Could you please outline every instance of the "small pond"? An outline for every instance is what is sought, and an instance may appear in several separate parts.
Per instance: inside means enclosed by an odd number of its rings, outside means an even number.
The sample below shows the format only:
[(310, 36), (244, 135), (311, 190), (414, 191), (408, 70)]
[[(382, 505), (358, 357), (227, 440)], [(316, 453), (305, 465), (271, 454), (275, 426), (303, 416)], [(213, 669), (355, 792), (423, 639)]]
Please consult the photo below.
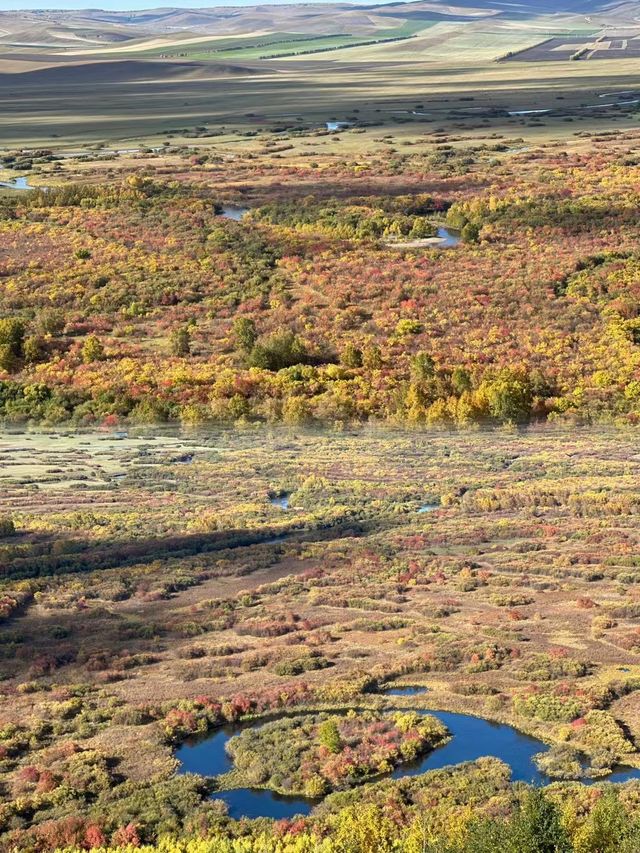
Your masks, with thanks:
[(438, 504), (431, 504), (427, 503), (419, 507), (417, 511), (418, 514), (422, 514), (432, 512), (440, 508)]
[(285, 493), (286, 494), (277, 495), (269, 498), (269, 503), (283, 510), (289, 510), (289, 494)]
[(428, 688), (421, 686), (396, 686), (382, 689), (380, 693), (387, 696), (412, 696), (422, 694), (428, 691)]
[(236, 221), (240, 221), (249, 210), (249, 208), (229, 205), (230, 206), (223, 206), (220, 215), (224, 218), (230, 219)]
[[(420, 714), (432, 714), (446, 725), (453, 738), (449, 742), (411, 763), (395, 768), (390, 777), (394, 779), (419, 775), (428, 771), (475, 760), (484, 756), (494, 756), (510, 766), (513, 780), (540, 785), (553, 781), (534, 766), (533, 757), (536, 753), (547, 750), (548, 746), (508, 725), (495, 723), (473, 716), (450, 712), (439, 712), (419, 710)], [(298, 796), (281, 796), (270, 791), (244, 788), (213, 793), (211, 798), (225, 800), (231, 817), (267, 817), (277, 819), (308, 814), (317, 802)], [(195, 773), (205, 776), (216, 776), (231, 770), (232, 763), (225, 749), (228, 740), (243, 728), (242, 724), (218, 729), (210, 736), (204, 739), (185, 742), (176, 751), (180, 773)], [(640, 770), (632, 768), (619, 768), (602, 780), (617, 783), (640, 778)], [(588, 785), (592, 780), (584, 780)]]

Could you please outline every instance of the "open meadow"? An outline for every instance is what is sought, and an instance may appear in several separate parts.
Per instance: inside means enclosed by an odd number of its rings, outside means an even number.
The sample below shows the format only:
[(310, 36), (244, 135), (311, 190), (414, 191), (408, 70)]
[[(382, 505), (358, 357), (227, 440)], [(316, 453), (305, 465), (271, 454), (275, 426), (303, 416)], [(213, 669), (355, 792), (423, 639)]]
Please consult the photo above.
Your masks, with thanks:
[[(264, 817), (302, 813), (305, 832), (344, 832), (356, 818), (350, 806), (349, 788), (381, 779), (358, 793), (372, 810), (359, 813), (360, 827), (402, 800), (395, 833), (409, 838), (426, 799), (439, 790), (440, 804), (429, 808), (425, 831), (437, 837), (454, 821), (462, 834), (472, 815), (508, 814), (527, 789), (509, 785), (509, 777), (552, 784), (548, 796), (566, 810), (578, 799), (586, 810), (600, 789), (562, 780), (623, 782), (619, 801), (632, 809), (640, 793), (637, 692), (640, 681), (637, 580), (640, 463), (635, 437), (609, 431), (540, 429), (526, 432), (420, 433), (368, 429), (339, 433), (277, 429), (272, 431), (9, 433), (1, 435), (2, 493), (3, 624), (0, 628), (3, 733), (2, 844), (29, 850), (99, 839), (152, 841), (160, 833), (200, 830), (233, 836), (264, 832)], [(210, 741), (188, 741), (223, 724), (231, 738), (232, 771)], [(473, 716), (503, 724), (474, 742)], [(266, 728), (229, 729), (238, 719), (273, 720)], [(440, 770), (439, 751), (472, 762)], [(267, 798), (269, 789), (299, 795), (292, 803)], [(427, 754), (426, 775), (411, 775), (419, 755)], [(255, 823), (236, 822), (235, 817), (248, 810)], [(427, 711), (445, 711), (439, 724)]]
[(332, 119), (378, 128), (394, 123), (394, 115), (409, 116), (418, 134), (431, 124), (462, 127), (467, 132), (484, 123), (501, 132), (510, 129), (509, 111), (552, 110), (545, 137), (565, 137), (567, 118), (591, 126), (629, 122), (629, 104), (603, 109), (597, 95), (637, 88), (634, 46), (640, 36), (640, 26), (624, 4), (604, 11), (564, 13), (540, 6), (526, 14), (515, 6), (452, 7), (418, 3), (305, 11), (306, 7), (265, 7), (258, 13), (242, 12), (232, 16), (175, 11), (170, 15), (107, 18), (91, 12), (72, 14), (0, 13), (0, 108), (4, 120), (0, 144), (73, 150), (97, 143), (120, 148), (171, 140), (184, 142), (184, 134), (202, 126), (218, 129), (222, 124), (234, 134), (272, 131), (287, 123), (313, 132)]

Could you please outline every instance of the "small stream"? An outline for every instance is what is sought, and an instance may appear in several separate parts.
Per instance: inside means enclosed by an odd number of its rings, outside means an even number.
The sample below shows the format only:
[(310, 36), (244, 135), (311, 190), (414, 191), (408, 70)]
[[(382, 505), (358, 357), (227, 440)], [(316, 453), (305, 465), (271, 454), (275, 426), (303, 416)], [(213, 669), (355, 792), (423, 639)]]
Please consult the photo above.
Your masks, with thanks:
[[(422, 715), (431, 714), (446, 725), (452, 737), (446, 744), (429, 752), (412, 763), (399, 766), (389, 775), (393, 779), (416, 776), (426, 772), (474, 760), (486, 756), (494, 756), (510, 766), (513, 780), (538, 785), (550, 784), (553, 780), (538, 770), (533, 760), (534, 755), (549, 748), (546, 744), (517, 730), (509, 725), (495, 723), (478, 717), (452, 712), (426, 711), (421, 709), (416, 712)], [(251, 818), (264, 817), (279, 819), (309, 814), (318, 801), (305, 798), (298, 795), (284, 796), (265, 789), (241, 788), (213, 793), (211, 798), (225, 801), (231, 818)], [(180, 763), (178, 773), (194, 773), (210, 777), (221, 775), (232, 769), (232, 762), (225, 749), (229, 739), (252, 723), (227, 726), (216, 730), (212, 735), (203, 739), (187, 741), (180, 746), (175, 754)], [(640, 769), (620, 767), (600, 781), (620, 783), (633, 779), (640, 779)], [(398, 687), (383, 691), (387, 695), (414, 695), (424, 689), (413, 687)], [(594, 780), (584, 779), (584, 784), (591, 784)]]
[(38, 189), (30, 185), (26, 176), (20, 176), (9, 182), (1, 181), (0, 184), (0, 188), (23, 191), (27, 190)]
[[(451, 248), (457, 246), (461, 241), (461, 237), (460, 232), (451, 228), (444, 226), (438, 226), (436, 236), (428, 239), (433, 241), (433, 245), (442, 248)], [(250, 208), (236, 205), (223, 205), (219, 215), (220, 217), (240, 222), (243, 218), (250, 210)]]
[(440, 246), (447, 248), (457, 246), (461, 241), (460, 232), (444, 226), (439, 226), (437, 230), (437, 236), (440, 240)]

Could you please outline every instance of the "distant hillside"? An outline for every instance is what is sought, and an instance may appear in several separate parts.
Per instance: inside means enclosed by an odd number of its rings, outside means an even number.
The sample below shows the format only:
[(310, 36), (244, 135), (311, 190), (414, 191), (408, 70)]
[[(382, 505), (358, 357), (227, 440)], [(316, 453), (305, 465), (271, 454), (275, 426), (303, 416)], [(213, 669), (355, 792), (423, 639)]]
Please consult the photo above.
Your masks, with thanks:
[(511, 23), (516, 26), (532, 24), (538, 28), (594, 25), (598, 26), (633, 25), (636, 21), (638, 8), (636, 3), (608, 3), (601, 0), (566, 0), (561, 6), (549, 0), (515, 3), (502, 0), (458, 0), (452, 3), (424, 0), (415, 2), (398, 2), (385, 4), (313, 3), (240, 7), (164, 8), (124, 12), (89, 9), (73, 11), (51, 10), (0, 12), (0, 45), (10, 49), (40, 50), (59, 47), (65, 49), (97, 49), (158, 38), (183, 39), (200, 34), (224, 36), (279, 32), (309, 34), (347, 34), (369, 36), (384, 28), (422, 21), (433, 23), (469, 23), (487, 21)]
[[(237, 65), (208, 63), (205, 67), (200, 63), (184, 62), (160, 62), (131, 60), (126, 59), (116, 61), (62, 64), (57, 66), (46, 66), (19, 73), (21, 83), (39, 85), (45, 83), (49, 85), (62, 84), (123, 83), (137, 81), (180, 78), (189, 79), (248, 74), (255, 73), (253, 69)], [(0, 74), (0, 86), (5, 80), (12, 84), (16, 79), (16, 74)]]

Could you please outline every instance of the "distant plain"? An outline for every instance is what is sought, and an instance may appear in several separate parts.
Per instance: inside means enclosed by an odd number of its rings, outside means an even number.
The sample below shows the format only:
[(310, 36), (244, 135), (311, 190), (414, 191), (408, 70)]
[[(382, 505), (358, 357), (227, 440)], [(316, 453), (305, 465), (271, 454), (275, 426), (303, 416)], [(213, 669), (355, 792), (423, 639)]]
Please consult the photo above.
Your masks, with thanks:
[[(610, 107), (599, 96), (632, 91), (638, 86), (637, 59), (620, 45), (637, 45), (640, 27), (629, 4), (571, 14), (555, 12), (552, 7), (477, 3), (470, 7), (420, 2), (382, 6), (368, 5), (268, 6), (255, 9), (165, 10), (129, 14), (89, 12), (0, 13), (0, 145), (60, 148), (102, 143), (116, 146), (183, 142), (198, 127), (201, 144), (208, 144), (202, 129), (230, 132), (242, 146), (245, 133), (276, 133), (283, 124), (313, 133), (330, 120), (346, 121), (366, 131), (356, 141), (367, 152), (370, 127), (390, 126), (402, 139), (417, 141), (435, 126), (459, 131), (472, 138), (484, 129), (522, 133), (536, 140), (571, 136), (572, 132), (612, 122), (621, 127), (636, 127), (636, 105), (614, 97)], [(543, 47), (564, 40), (578, 51), (588, 46), (581, 58), (567, 59), (564, 53)], [(551, 110), (542, 120), (540, 114), (509, 116), (508, 112)], [(345, 135), (339, 144), (351, 147)]]

